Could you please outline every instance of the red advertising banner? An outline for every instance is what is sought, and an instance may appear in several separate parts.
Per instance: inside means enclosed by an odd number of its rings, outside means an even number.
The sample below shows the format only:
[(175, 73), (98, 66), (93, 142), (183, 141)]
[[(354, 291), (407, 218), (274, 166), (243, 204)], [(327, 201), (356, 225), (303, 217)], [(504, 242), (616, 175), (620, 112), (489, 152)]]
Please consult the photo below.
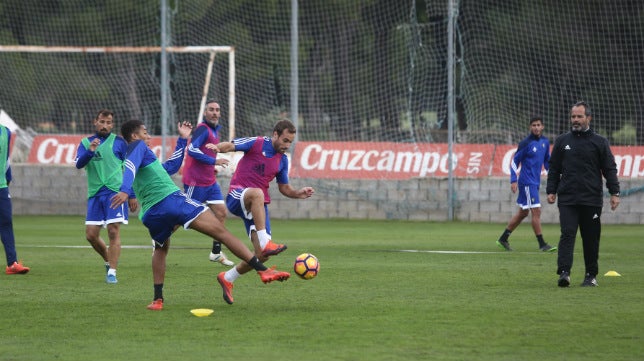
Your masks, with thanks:
[[(295, 156), (291, 158), (291, 175), (295, 177), (335, 179), (407, 179), (421, 177), (448, 177), (448, 144), (375, 142), (297, 142)], [(452, 168), (454, 176), (462, 178), (494, 177), (509, 177), (511, 161), (517, 145), (467, 144), (455, 144), (453, 148), (454, 156)], [(35, 137), (28, 159), (28, 163), (43, 164), (73, 165), (77, 148), (83, 136), (77, 135), (41, 135)], [(612, 146), (620, 177), (635, 178), (644, 178), (644, 146)], [(177, 137), (167, 137), (165, 160), (169, 157), (175, 146)], [(151, 139), (152, 148), (156, 155), (160, 156), (162, 137), (156, 136)]]
[[(447, 144), (424, 144), (377, 142), (297, 142), (295, 156), (292, 160), (291, 175), (298, 177), (306, 177), (336, 179), (405, 179), (417, 177), (448, 177)], [(509, 177), (512, 158), (516, 150), (517, 145), (465, 144), (454, 144), (453, 172), (456, 177)], [(612, 146), (611, 148), (615, 156), (619, 177), (644, 178), (644, 146)]]
[(644, 146), (611, 146), (611, 149), (615, 157), (619, 177), (636, 178), (644, 178)]
[[(618, 171), (618, 177), (633, 178), (644, 178), (644, 146), (610, 146), (614, 156)], [(491, 175), (494, 176), (505, 176), (509, 177), (510, 173), (510, 164), (518, 146), (504, 145), (497, 145), (495, 152)], [(545, 177), (547, 173), (544, 169), (541, 176)]]
[[(84, 136), (76, 135), (40, 135), (35, 137), (32, 145), (28, 159), (28, 163), (43, 164), (70, 165), (75, 165), (76, 151), (80, 142)], [(159, 157), (161, 153), (161, 149), (162, 137), (157, 136), (151, 138), (151, 147), (155, 154)], [(169, 157), (174, 149), (177, 137), (166, 137), (166, 145), (165, 160)]]
[(510, 174), (511, 162), (517, 149), (517, 145), (497, 145), (495, 148), (495, 153), (490, 175), (498, 177), (498, 176), (507, 177), (509, 183)]
[[(449, 173), (448, 144), (374, 142), (298, 142), (296, 145), (295, 158), (292, 157), (292, 164), (291, 175), (298, 177), (304, 177), (338, 179), (407, 179), (417, 177), (447, 177)], [(494, 152), (494, 145), (486, 144), (456, 144), (453, 149), (454, 155), (452, 162), (452, 168), (456, 177), (485, 177), (489, 175)]]

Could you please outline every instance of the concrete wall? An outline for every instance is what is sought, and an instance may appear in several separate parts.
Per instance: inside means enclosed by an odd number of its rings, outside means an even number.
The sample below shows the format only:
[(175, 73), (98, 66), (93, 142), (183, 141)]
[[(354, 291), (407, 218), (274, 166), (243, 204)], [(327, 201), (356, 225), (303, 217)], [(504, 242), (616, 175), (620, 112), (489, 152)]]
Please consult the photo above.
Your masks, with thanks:
[[(446, 221), (448, 217), (448, 205), (447, 201), (448, 183), (446, 179), (423, 178), (402, 181), (358, 180), (290, 179), (293, 187), (312, 186), (317, 190), (312, 198), (304, 200), (287, 199), (279, 193), (275, 182), (271, 186), (272, 204), (270, 208), (271, 217), (275, 219), (318, 218), (393, 219), (425, 221)], [(69, 166), (40, 166), (20, 164), (12, 166), (14, 180), (10, 187), (14, 215), (84, 215), (86, 208), (86, 183), (85, 172)], [(481, 179), (456, 179), (455, 184), (456, 206), (454, 210), (455, 219), (460, 221), (506, 223), (517, 209), (515, 204), (516, 196), (511, 193), (507, 178), (485, 178)], [(603, 223), (644, 224), (644, 193), (642, 183), (628, 179), (621, 179), (622, 196), (621, 205), (615, 213), (611, 214), (606, 197), (603, 219)], [(558, 223), (558, 211), (556, 205), (547, 204), (542, 184), (542, 223)], [(229, 176), (219, 176), (223, 191), (227, 192)], [(180, 185), (180, 178), (175, 178), (175, 182)]]

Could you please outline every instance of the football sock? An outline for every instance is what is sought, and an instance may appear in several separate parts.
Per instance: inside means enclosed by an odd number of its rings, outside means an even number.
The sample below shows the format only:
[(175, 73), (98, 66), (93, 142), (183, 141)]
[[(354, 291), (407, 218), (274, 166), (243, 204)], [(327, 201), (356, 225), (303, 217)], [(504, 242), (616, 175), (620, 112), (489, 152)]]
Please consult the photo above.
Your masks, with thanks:
[(263, 271), (267, 270), (267, 267), (262, 263), (259, 260), (256, 256), (253, 256), (247, 263), (254, 269), (257, 271)]
[(506, 228), (503, 233), (499, 239), (499, 241), (507, 241), (509, 237), (512, 232), (508, 229)]
[(116, 276), (116, 269), (110, 268), (107, 273), (108, 275), (112, 275)]
[(154, 300), (161, 299), (163, 299), (163, 283), (159, 284), (154, 284)]
[(225, 271), (224, 278), (225, 280), (231, 283), (233, 283), (240, 275), (241, 274), (237, 271), (236, 267), (232, 267), (231, 269), (226, 272)]
[(546, 245), (546, 242), (544, 240), (542, 235), (540, 234), (541, 235), (537, 235), (536, 237), (540, 247), (542, 247)]
[(215, 254), (220, 254), (221, 252), (221, 243), (216, 241), (213, 241), (212, 248), (212, 253)]
[(270, 239), (267, 234), (266, 229), (262, 229), (264, 230), (257, 231), (258, 241), (259, 239), (260, 248), (263, 250)]

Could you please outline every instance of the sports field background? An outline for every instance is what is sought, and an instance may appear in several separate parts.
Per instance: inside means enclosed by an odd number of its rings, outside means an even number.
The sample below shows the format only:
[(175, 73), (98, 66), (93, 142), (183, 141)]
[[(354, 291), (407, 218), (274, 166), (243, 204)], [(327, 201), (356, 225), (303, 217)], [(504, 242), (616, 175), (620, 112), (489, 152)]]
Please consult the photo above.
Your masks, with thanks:
[[(499, 224), (380, 221), (312, 220), (273, 221), (273, 237), (288, 244), (288, 250), (267, 263), (289, 271), (296, 255), (308, 251), (319, 257), (322, 268), (318, 277), (309, 281), (293, 278), (283, 283), (262, 284), (255, 274), (248, 274), (235, 282), (233, 306), (225, 304), (214, 275), (227, 268), (207, 261), (210, 241), (196, 232), (180, 230), (175, 234), (168, 260), (164, 311), (154, 313), (144, 308), (152, 299), (149, 235), (136, 218), (122, 230), (123, 249), (118, 272), (118, 285), (105, 284), (103, 262), (84, 239), (83, 216), (16, 216), (14, 222), (19, 258), (33, 270), (25, 276), (0, 275), (0, 360), (235, 360), (246, 359), (269, 360), (643, 360), (644, 278), (644, 228), (635, 224), (603, 226), (598, 288), (579, 288), (584, 273), (580, 240), (576, 248), (571, 288), (563, 289), (556, 287), (555, 254), (539, 253), (529, 224), (522, 224), (509, 239), (516, 252), (503, 252), (494, 244), (505, 225)], [(557, 244), (558, 226), (544, 225), (544, 236), (549, 243)], [(193, 317), (189, 311), (194, 308), (214, 308), (213, 315), (203, 318)], [(236, 234), (243, 238), (241, 222), (231, 218), (226, 225)], [(622, 277), (603, 277), (608, 270), (618, 271)]]

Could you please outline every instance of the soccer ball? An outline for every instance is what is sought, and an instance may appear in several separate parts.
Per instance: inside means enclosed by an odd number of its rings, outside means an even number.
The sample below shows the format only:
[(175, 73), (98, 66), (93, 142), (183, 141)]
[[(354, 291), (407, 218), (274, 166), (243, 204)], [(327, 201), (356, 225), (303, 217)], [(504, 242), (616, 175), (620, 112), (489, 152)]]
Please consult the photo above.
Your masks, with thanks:
[(319, 263), (317, 258), (313, 255), (309, 253), (303, 253), (296, 258), (294, 265), (294, 272), (301, 278), (307, 280), (311, 279), (317, 276), (319, 269)]

